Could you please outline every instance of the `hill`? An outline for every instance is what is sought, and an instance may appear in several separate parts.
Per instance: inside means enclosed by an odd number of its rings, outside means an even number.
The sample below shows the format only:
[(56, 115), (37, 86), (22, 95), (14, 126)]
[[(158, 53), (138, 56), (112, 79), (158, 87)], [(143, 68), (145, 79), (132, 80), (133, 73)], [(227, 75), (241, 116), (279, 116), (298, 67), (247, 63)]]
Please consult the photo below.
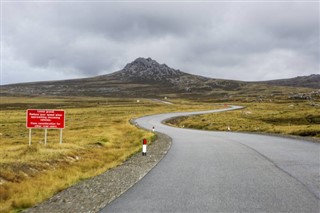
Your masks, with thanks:
[(237, 81), (212, 79), (200, 76), (190, 74), (171, 68), (164, 64), (160, 64), (150, 58), (138, 58), (127, 65), (121, 70), (111, 74), (88, 78), (70, 80), (27, 83), (7, 85), (1, 87), (1, 95), (36, 95), (69, 96), (91, 96), (138, 97), (153, 97), (162, 94), (201, 94), (215, 89), (234, 90), (242, 86), (244, 83)]
[(311, 74), (313, 75), (305, 76), (300, 76), (293, 78), (285, 79), (273, 80), (269, 81), (255, 82), (258, 83), (263, 83), (271, 85), (280, 86), (302, 87), (320, 89), (320, 74)]
[[(171, 68), (165, 64), (160, 64), (156, 61), (150, 58), (138, 58), (132, 62), (127, 64), (122, 70), (109, 74), (88, 78), (69, 80), (26, 83), (16, 84), (1, 86), (1, 95), (4, 96), (85, 96), (108, 97), (161, 97), (165, 96), (174, 97), (187, 97), (191, 98), (204, 97), (232, 100), (236, 97), (250, 97), (261, 98), (261, 96), (280, 94), (293, 94), (299, 92), (311, 92), (306, 89), (298, 90), (291, 87), (285, 88), (269, 85), (285, 85), (284, 80), (280, 81), (259, 82), (248, 82), (210, 78), (186, 73), (176, 69)], [(290, 86), (295, 85), (293, 82), (285, 84)], [(301, 83), (297, 84), (299, 86), (304, 85)]]

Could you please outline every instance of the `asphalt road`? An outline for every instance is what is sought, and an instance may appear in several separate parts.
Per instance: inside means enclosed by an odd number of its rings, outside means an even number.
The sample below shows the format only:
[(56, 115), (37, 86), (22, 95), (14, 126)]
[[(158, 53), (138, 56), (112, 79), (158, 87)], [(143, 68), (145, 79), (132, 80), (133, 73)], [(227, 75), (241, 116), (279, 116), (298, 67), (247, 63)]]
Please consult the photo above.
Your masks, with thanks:
[[(291, 212), (304, 213), (311, 212), (320, 213), (319, 199), (320, 195), (320, 179), (319, 175), (320, 169), (320, 145), (315, 143), (286, 138), (249, 134), (226, 132), (214, 132), (175, 128), (161, 124), (162, 121), (170, 117), (191, 114), (189, 113), (171, 113), (144, 117), (136, 120), (138, 124), (148, 129), (154, 126), (157, 131), (167, 134), (173, 139), (173, 145), (165, 158), (139, 182), (117, 199), (104, 208), (101, 212), (135, 212), (139, 213), (146, 212), (188, 212), (192, 213), (199, 212)], [(218, 112), (223, 110), (214, 110)]]

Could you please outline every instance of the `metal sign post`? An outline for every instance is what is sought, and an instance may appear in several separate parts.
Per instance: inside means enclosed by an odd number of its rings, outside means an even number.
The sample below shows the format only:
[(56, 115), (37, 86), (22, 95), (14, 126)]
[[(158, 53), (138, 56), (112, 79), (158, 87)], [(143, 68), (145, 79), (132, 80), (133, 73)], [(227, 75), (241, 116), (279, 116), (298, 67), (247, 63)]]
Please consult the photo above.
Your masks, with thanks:
[(44, 141), (46, 146), (47, 144), (47, 129), (45, 129), (45, 140)]
[(62, 129), (60, 129), (60, 144), (62, 144)]
[(31, 139), (32, 141), (31, 137), (31, 133), (32, 129), (30, 127), (29, 132), (29, 146), (31, 146)]

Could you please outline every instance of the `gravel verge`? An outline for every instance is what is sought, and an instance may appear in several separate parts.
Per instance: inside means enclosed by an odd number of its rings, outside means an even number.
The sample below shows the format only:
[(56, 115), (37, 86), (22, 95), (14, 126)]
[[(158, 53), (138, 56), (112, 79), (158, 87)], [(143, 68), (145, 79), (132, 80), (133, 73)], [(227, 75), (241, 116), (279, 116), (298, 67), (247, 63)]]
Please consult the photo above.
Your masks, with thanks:
[(118, 197), (130, 188), (147, 174), (166, 154), (169, 150), (172, 142), (171, 138), (161, 133), (157, 133), (157, 140), (150, 145), (148, 145), (147, 156), (143, 156), (139, 152), (118, 167), (111, 169), (100, 175), (83, 181), (57, 194), (48, 200), (32, 208), (26, 210), (23, 212), (32, 213), (41, 213), (45, 212), (56, 213), (92, 213), (97, 212), (113, 200)]

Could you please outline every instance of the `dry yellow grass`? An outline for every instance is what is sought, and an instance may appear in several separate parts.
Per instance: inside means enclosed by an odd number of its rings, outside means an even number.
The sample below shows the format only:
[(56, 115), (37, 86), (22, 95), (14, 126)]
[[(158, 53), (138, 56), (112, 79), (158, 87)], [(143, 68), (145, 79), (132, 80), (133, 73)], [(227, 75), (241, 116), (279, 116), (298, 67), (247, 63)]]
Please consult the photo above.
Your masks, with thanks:
[[(150, 140), (154, 137), (152, 133), (138, 129), (128, 123), (129, 119), (149, 114), (177, 111), (185, 111), (211, 109), (217, 107), (209, 104), (202, 104), (181, 100), (174, 100), (175, 105), (168, 105), (149, 100), (143, 99), (138, 103), (136, 99), (75, 98), (31, 98), (1, 97), (1, 127), (0, 132), (1, 136), (0, 157), (0, 212), (11, 212), (30, 207), (50, 197), (54, 194), (84, 179), (98, 175), (111, 168), (120, 164), (129, 157), (140, 150), (142, 137)], [(32, 145), (28, 147), (28, 131), (25, 125), (25, 112), (27, 108), (52, 109), (66, 109), (66, 127), (63, 131), (63, 144), (59, 144), (59, 130), (48, 130), (48, 145), (44, 146), (44, 130), (36, 129), (32, 130)]]
[(233, 111), (215, 114), (202, 115), (175, 119), (167, 122), (173, 125), (190, 128), (210, 130), (227, 131), (229, 125), (232, 131), (255, 132), (276, 133), (280, 134), (306, 136), (320, 138), (320, 110), (319, 106), (312, 105), (308, 102), (298, 101), (294, 102), (290, 101), (290, 102), (283, 101), (276, 103), (237, 103), (237, 105), (247, 106), (242, 110)]

